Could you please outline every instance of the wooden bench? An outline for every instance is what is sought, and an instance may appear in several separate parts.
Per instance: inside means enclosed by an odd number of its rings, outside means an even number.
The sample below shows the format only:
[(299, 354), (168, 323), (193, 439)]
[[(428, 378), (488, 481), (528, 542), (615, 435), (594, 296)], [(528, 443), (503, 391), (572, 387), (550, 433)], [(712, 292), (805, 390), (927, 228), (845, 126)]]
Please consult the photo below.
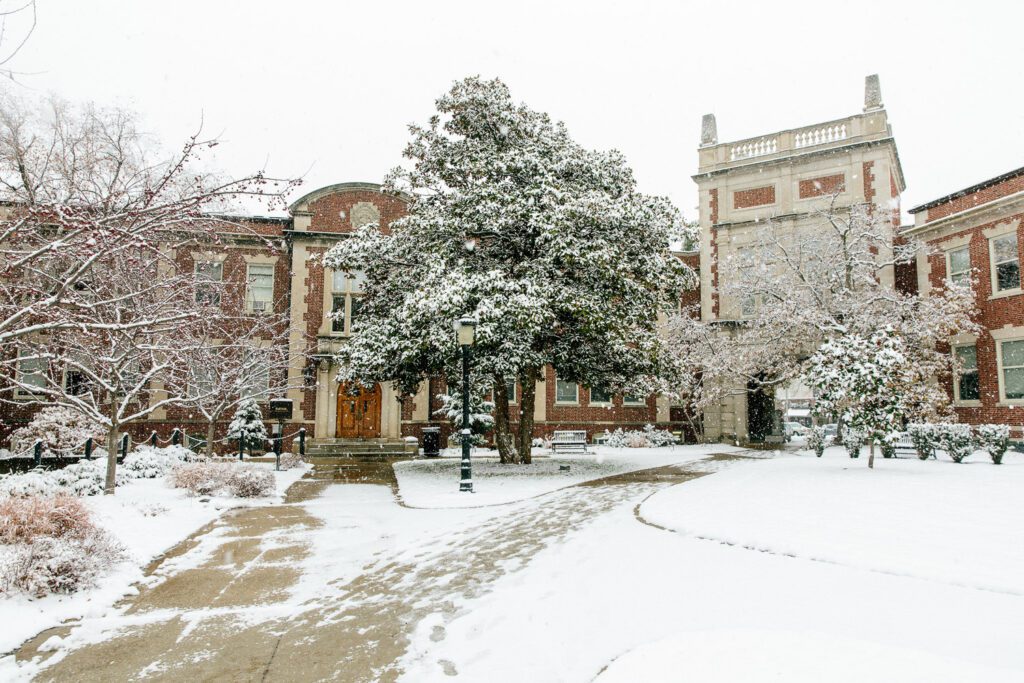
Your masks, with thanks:
[(918, 457), (918, 454), (913, 442), (908, 433), (904, 432), (899, 433), (899, 438), (894, 445), (894, 452), (897, 457), (906, 456)]
[(551, 448), (554, 453), (563, 452), (576, 452), (587, 453), (587, 435), (586, 431), (580, 430), (555, 430), (551, 442)]

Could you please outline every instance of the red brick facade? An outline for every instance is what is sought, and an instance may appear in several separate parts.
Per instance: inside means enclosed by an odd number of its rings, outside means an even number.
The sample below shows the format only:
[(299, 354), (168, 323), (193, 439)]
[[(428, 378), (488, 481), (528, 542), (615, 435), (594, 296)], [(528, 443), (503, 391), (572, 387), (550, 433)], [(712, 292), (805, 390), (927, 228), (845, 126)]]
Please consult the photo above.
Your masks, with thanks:
[[(910, 210), (917, 215), (927, 211), (925, 221), (919, 221), (915, 229), (921, 231), (920, 238), (937, 248), (927, 258), (930, 288), (941, 288), (949, 277), (946, 252), (953, 244), (958, 249), (967, 247), (975, 279), (974, 289), (978, 315), (977, 320), (982, 330), (975, 343), (981, 400), (957, 403), (955, 409), (961, 421), (972, 424), (993, 423), (1009, 424), (1015, 428), (1014, 438), (1024, 438), (1024, 406), (1001, 400), (997, 344), (1008, 339), (1024, 338), (1024, 333), (1013, 333), (1007, 338), (1001, 329), (1024, 326), (1024, 295), (1018, 290), (994, 293), (989, 241), (993, 228), (1000, 235), (1008, 228), (1016, 227), (1018, 259), (1024, 252), (1024, 212), (1019, 208), (1009, 210), (1005, 197), (1024, 190), (1024, 174), (970, 192), (960, 193), (933, 204)], [(955, 224), (956, 231), (944, 230), (941, 222), (929, 230), (930, 226), (945, 218), (972, 208), (985, 208), (988, 214), (984, 219), (973, 221), (966, 219)], [(952, 398), (954, 394), (952, 378), (946, 377), (943, 381)], [(1007, 205), (1005, 213), (999, 209)]]
[(776, 200), (775, 186), (766, 186), (757, 188), (735, 191), (733, 194), (733, 207), (736, 209), (742, 209), (774, 204)]
[(811, 198), (824, 195), (829, 195), (845, 191), (845, 175), (841, 173), (804, 180), (799, 181), (798, 190), (800, 199)]

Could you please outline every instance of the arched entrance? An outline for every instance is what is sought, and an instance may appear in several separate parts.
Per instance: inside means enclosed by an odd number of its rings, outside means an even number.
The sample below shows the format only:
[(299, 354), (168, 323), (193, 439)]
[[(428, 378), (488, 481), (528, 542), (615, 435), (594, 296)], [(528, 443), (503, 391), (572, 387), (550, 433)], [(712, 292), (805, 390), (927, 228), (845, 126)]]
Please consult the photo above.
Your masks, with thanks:
[(379, 384), (370, 389), (355, 385), (341, 384), (338, 389), (336, 432), (337, 438), (375, 438), (380, 437), (381, 420), (381, 388)]

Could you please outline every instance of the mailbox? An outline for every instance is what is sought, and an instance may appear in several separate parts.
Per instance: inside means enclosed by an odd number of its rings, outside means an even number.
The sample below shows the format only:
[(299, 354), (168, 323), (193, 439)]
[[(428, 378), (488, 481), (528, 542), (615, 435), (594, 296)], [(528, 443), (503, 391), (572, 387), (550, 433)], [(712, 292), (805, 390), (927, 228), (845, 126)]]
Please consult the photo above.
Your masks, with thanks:
[(292, 418), (293, 410), (293, 401), (290, 399), (271, 399), (269, 402), (269, 419), (278, 421), (289, 420)]

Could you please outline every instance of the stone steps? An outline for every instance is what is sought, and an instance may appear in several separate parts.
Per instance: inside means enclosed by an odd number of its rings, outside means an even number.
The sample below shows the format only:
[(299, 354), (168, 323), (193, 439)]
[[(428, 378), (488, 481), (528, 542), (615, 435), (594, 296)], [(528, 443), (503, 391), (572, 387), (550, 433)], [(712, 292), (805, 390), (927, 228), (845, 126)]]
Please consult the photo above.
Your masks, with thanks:
[(306, 451), (306, 458), (368, 458), (381, 459), (399, 457), (410, 457), (418, 454), (418, 444), (391, 439), (344, 440), (340, 439), (326, 439), (316, 441), (308, 445)]

